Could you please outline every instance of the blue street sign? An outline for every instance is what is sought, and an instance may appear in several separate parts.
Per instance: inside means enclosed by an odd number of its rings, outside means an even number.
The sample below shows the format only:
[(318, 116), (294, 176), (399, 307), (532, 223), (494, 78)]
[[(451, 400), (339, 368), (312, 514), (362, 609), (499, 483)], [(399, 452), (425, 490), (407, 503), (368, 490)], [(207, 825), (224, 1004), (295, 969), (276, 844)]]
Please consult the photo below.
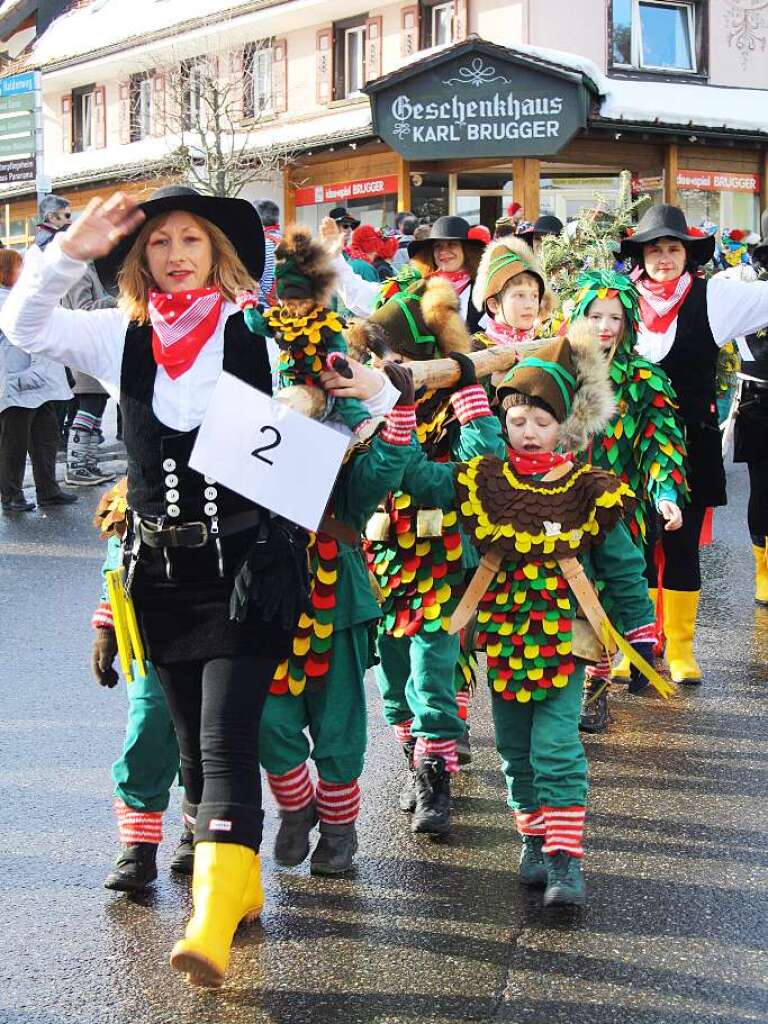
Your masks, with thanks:
[(10, 96), (24, 93), (33, 92), (35, 88), (35, 76), (34, 72), (28, 72), (7, 77), (0, 79), (0, 97)]

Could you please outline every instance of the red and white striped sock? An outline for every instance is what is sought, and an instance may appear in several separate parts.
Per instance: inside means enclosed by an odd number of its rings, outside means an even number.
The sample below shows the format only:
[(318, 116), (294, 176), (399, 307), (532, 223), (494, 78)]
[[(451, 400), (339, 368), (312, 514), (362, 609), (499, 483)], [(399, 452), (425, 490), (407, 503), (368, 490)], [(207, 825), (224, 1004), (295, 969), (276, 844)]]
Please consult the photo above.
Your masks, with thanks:
[(429, 739), (422, 737), (417, 737), (414, 754), (414, 763), (418, 766), (425, 757), (434, 756), (442, 757), (445, 761), (446, 769), (449, 773), (456, 773), (459, 769), (456, 747), (456, 741), (452, 739), (442, 740)]
[(117, 820), (119, 840), (123, 845), (133, 845), (141, 843), (159, 844), (163, 839), (162, 828), (163, 812), (149, 812), (136, 810), (128, 806), (121, 799), (116, 798), (113, 804)]
[(545, 837), (545, 820), (543, 812), (541, 809), (531, 812), (514, 811), (518, 833), (523, 836), (528, 836)]
[(319, 777), (317, 787), (317, 807), (319, 820), (328, 824), (351, 824), (355, 822), (359, 814), (361, 795), (359, 784), (357, 780), (344, 784), (334, 784), (326, 782)]
[(393, 728), (397, 738), (401, 745), (404, 745), (411, 740), (411, 733), (412, 719), (405, 722), (394, 725)]
[(470, 694), (468, 690), (461, 690), (456, 693), (456, 701), (458, 714), (459, 718), (466, 722), (468, 720), (469, 714)]
[(547, 854), (553, 854), (558, 851), (564, 851), (575, 857), (583, 858), (583, 838), (585, 819), (585, 806), (571, 806), (558, 808), (548, 807), (542, 808), (545, 820), (546, 837), (543, 852)]
[(274, 775), (267, 772), (267, 778), (270, 789), (279, 808), (289, 812), (302, 810), (311, 803), (315, 796), (306, 761), (285, 775)]
[(607, 654), (604, 654), (599, 661), (588, 666), (586, 670), (586, 675), (588, 679), (593, 679), (608, 680), (611, 676), (611, 663)]

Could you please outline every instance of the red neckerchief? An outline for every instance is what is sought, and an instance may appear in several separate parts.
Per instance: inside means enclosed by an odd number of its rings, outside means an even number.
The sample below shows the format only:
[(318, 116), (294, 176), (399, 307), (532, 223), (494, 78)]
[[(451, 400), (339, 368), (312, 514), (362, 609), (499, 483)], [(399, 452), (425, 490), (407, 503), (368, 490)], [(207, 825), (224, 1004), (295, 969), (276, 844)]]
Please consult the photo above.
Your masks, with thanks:
[(471, 277), (469, 273), (463, 270), (455, 271), (448, 271), (436, 270), (431, 276), (440, 277), (450, 282), (459, 296), (471, 282)]
[(640, 298), (640, 311), (643, 324), (653, 333), (665, 333), (676, 317), (692, 286), (693, 279), (690, 273), (686, 271), (678, 278), (670, 281), (656, 282), (647, 277), (642, 269), (638, 268), (631, 276), (637, 288)]
[(213, 334), (218, 322), (223, 301), (221, 293), (215, 288), (203, 288), (172, 294), (152, 290), (149, 294), (148, 311), (153, 330), (152, 337), (153, 356), (157, 364), (164, 367), (170, 378), (175, 379), (187, 371), (194, 363), (200, 351)]
[(523, 343), (533, 341), (535, 336), (535, 332), (534, 328), (526, 329), (517, 328), (493, 319), (489, 321), (486, 327), (486, 335), (502, 346), (514, 346)]
[(529, 476), (542, 475), (556, 467), (568, 461), (573, 461), (573, 453), (539, 452), (532, 453), (519, 451), (508, 448), (507, 458), (518, 476)]

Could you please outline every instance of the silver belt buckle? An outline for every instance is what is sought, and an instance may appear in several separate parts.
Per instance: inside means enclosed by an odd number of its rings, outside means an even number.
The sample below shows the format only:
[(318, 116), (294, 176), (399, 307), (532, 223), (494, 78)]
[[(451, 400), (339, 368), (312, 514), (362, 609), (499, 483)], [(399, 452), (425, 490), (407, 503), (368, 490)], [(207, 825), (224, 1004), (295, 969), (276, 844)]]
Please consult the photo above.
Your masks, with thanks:
[(195, 527), (200, 527), (202, 531), (202, 538), (198, 543), (185, 545), (185, 546), (191, 549), (201, 548), (207, 544), (209, 539), (209, 530), (207, 524), (202, 521), (194, 521), (189, 523), (183, 524), (182, 528)]

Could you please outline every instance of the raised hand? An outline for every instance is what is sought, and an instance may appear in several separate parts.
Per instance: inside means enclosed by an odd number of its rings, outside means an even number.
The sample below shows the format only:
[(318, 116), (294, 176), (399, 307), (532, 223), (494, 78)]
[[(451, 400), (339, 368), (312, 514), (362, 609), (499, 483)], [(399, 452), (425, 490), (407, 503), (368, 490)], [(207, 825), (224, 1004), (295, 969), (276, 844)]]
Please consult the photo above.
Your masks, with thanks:
[(322, 244), (330, 255), (335, 256), (339, 255), (342, 251), (344, 243), (344, 237), (337, 223), (329, 217), (324, 217), (320, 223), (318, 231), (319, 239)]
[(105, 201), (97, 197), (90, 201), (81, 215), (61, 238), (61, 248), (64, 253), (74, 259), (88, 261), (107, 255), (121, 239), (127, 236), (143, 223), (145, 216), (134, 201), (123, 192), (116, 192)]

